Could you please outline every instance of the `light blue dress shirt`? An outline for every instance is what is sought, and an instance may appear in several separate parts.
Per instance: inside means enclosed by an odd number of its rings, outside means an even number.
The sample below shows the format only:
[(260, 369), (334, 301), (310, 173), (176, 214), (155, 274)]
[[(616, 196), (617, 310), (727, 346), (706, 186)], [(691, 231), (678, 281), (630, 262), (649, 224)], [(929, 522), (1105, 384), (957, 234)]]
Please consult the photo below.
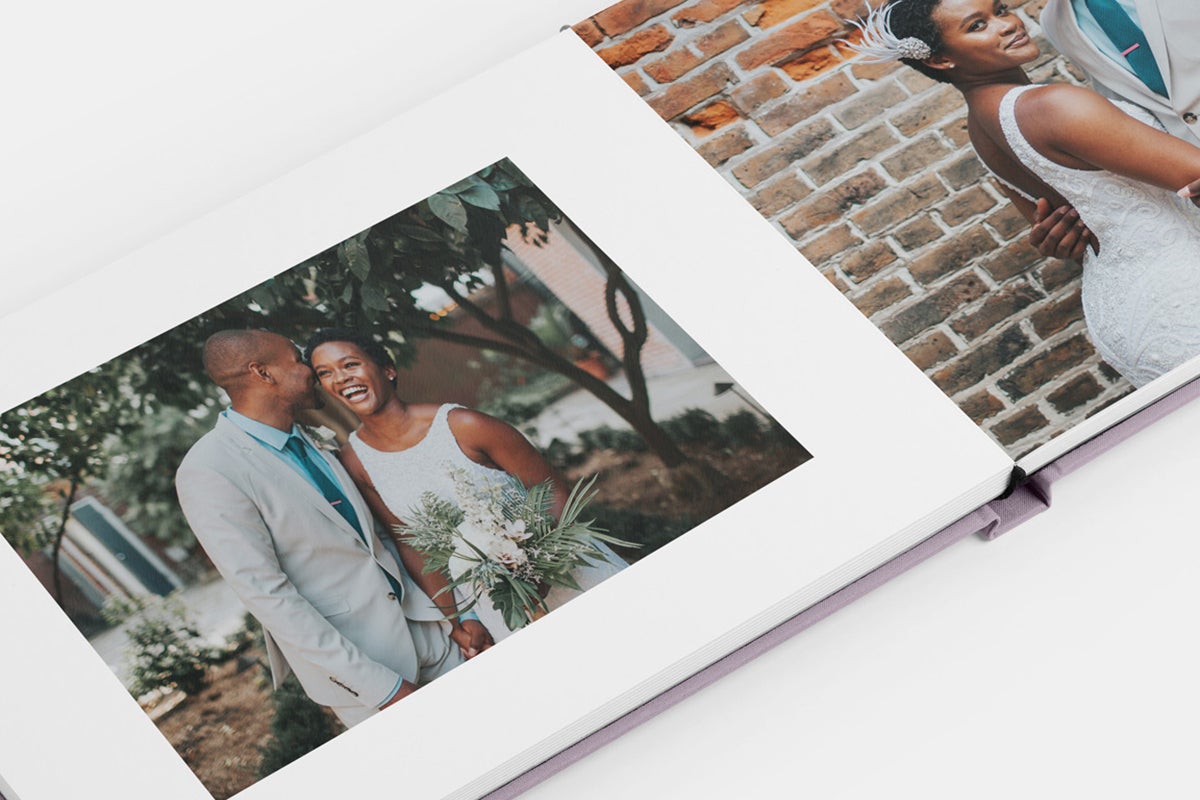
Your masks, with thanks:
[[(1136, 77), (1136, 73), (1130, 66), (1128, 61), (1104, 31), (1087, 6), (1085, 0), (1071, 0), (1072, 7), (1078, 25), (1087, 38), (1108, 58)], [(1143, 28), (1133, 0), (1117, 0), (1118, 4), (1124, 9), (1131, 19), (1138, 27)]]

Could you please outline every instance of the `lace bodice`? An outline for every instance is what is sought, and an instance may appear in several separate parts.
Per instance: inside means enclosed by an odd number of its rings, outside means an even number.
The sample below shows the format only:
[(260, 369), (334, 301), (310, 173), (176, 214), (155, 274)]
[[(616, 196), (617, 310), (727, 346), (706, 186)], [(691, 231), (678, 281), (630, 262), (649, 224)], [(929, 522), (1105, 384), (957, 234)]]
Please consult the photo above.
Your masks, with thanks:
[[(1035, 150), (1022, 135), (1015, 112), (1018, 96), (1037, 86), (1020, 86), (1009, 91), (1000, 102), (999, 118), (1006, 140), (1019, 161), (1072, 204), (1101, 245), (1099, 257), (1089, 251), (1084, 259), (1082, 285), (1083, 305), (1089, 332), (1102, 358), (1138, 387), (1200, 353), (1200, 210), (1170, 191), (1101, 170), (1081, 170), (1058, 165)], [(1113, 101), (1117, 107), (1137, 120), (1162, 128), (1150, 113), (1131, 103)]]
[(486, 482), (505, 482), (505, 473), (475, 463), (462, 452), (448, 423), (449, 412), (462, 406), (446, 404), (439, 407), (427, 433), (418, 443), (403, 451), (380, 451), (364, 443), (355, 431), (349, 435), (355, 451), (388, 509), (401, 520), (407, 520), (411, 509), (419, 506), (424, 492), (432, 492), (442, 499), (454, 501), (455, 493), (452, 471), (458, 469), (466, 471), (473, 479)]
[[(462, 470), (477, 485), (508, 483), (507, 473), (475, 463), (462, 451), (449, 425), (448, 414), (459, 405), (446, 404), (439, 407), (428, 431), (418, 443), (403, 451), (380, 451), (364, 443), (356, 432), (350, 434), (352, 445), (371, 481), (390, 511), (402, 521), (409, 518), (410, 510), (419, 507), (423, 493), (430, 492), (445, 500), (456, 501), (453, 471)], [(626, 566), (625, 562), (605, 545), (596, 543), (606, 559), (574, 568), (572, 572), (579, 591), (556, 585), (544, 599), (551, 610), (562, 605), (583, 591), (596, 585)], [(473, 608), (497, 642), (512, 633), (489, 598), (483, 597)], [(465, 586), (456, 589), (460, 609), (473, 599)]]

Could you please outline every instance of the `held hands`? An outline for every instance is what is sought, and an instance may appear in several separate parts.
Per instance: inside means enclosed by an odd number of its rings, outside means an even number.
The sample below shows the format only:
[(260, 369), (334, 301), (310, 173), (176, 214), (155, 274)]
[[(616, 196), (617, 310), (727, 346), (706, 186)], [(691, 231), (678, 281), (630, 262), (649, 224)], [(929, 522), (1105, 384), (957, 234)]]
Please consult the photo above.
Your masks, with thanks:
[[(1099, 255), (1099, 244), (1094, 235), (1080, 219), (1077, 211), (1071, 206), (1065, 204), (1054, 209), (1045, 198), (1037, 200), (1034, 221), (1029, 238), (1032, 245), (1043, 256), (1080, 261), (1089, 246)], [(1200, 180), (1193, 184), (1197, 189), (1197, 194), (1200, 195)]]
[(1176, 193), (1181, 197), (1188, 199), (1196, 206), (1200, 208), (1200, 179), (1197, 179), (1181, 189)]
[(458, 645), (466, 659), (472, 658), (479, 653), (491, 647), (494, 642), (492, 637), (485, 627), (477, 620), (469, 619), (453, 625), (450, 635), (451, 640)]

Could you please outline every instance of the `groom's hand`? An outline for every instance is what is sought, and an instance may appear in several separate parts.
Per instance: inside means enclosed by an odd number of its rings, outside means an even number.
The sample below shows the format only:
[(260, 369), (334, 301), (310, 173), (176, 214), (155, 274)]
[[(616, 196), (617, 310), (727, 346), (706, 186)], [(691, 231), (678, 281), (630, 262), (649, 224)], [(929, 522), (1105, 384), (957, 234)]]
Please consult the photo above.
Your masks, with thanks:
[(492, 646), (494, 642), (492, 637), (485, 627), (477, 620), (468, 619), (453, 627), (449, 636), (460, 648), (465, 658), (469, 659)]
[(1046, 198), (1037, 200), (1034, 223), (1029, 236), (1031, 245), (1043, 256), (1080, 261), (1090, 245), (1098, 255), (1100, 247), (1093, 234), (1080, 219), (1077, 211), (1067, 203), (1054, 209)]

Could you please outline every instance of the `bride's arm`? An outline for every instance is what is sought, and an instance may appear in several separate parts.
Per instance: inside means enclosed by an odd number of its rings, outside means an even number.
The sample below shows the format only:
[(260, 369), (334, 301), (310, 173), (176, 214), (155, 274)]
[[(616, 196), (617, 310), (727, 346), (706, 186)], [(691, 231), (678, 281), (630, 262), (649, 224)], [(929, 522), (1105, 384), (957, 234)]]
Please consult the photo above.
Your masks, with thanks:
[(450, 412), (447, 420), (459, 446), (470, 459), (484, 465), (495, 467), (519, 479), (526, 488), (551, 479), (553, 503), (551, 512), (557, 520), (565, 505), (566, 495), (563, 488), (563, 482), (554, 472), (538, 450), (514, 427), (496, 418), (478, 411), (462, 408)]
[(990, 132), (970, 118), (968, 125), (968, 132), (977, 155), (998, 180), (999, 189), (1030, 224), (1029, 242), (1042, 256), (1076, 260), (1082, 259), (1088, 247), (1099, 253), (1099, 246), (1094, 236), (1080, 218), (1077, 211), (1062, 197), (1009, 155), (1007, 151), (997, 143)]
[(1200, 174), (1200, 149), (1180, 139), (1130, 117), (1106, 98), (1086, 88), (1063, 84), (1056, 84), (1028, 92), (1017, 101), (1016, 111), (1023, 132), (1033, 147), (1057, 163), (1079, 169), (1102, 169), (1174, 192), (1196, 180)]
[(477, 619), (460, 619), (456, 601), (453, 591), (446, 590), (449, 582), (445, 574), (440, 571), (425, 572), (424, 556), (405, 541), (404, 537), (396, 534), (396, 528), (405, 524), (390, 511), (371, 481), (351, 445), (347, 443), (338, 452), (338, 458), (351, 477), (376, 518), (384, 524), (396, 545), (405, 570), (447, 618), (451, 626), (450, 636), (469, 658), (493, 645), (492, 637)]

